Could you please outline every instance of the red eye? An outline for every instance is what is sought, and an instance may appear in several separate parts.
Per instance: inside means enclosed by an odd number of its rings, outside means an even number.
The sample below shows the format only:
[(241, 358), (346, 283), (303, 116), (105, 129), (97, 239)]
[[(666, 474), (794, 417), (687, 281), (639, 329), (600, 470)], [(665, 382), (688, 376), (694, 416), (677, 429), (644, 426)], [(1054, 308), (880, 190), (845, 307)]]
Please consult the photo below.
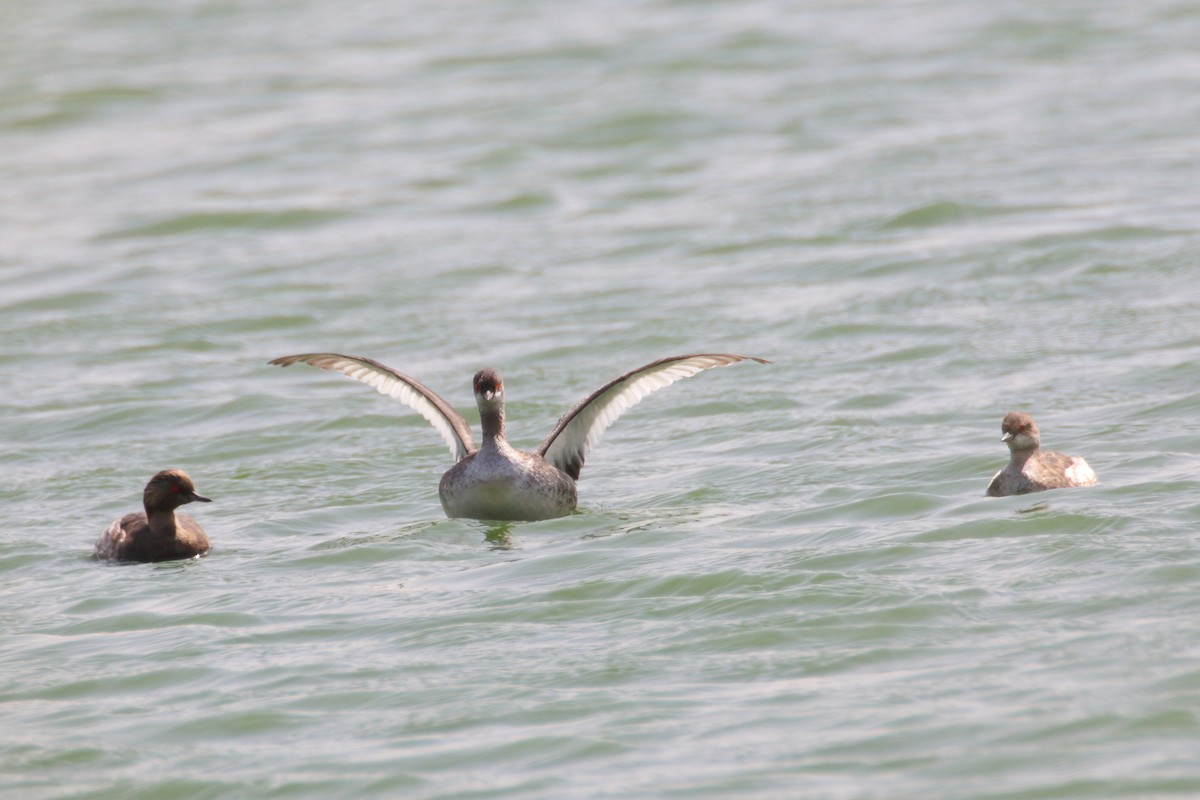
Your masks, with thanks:
[(181, 490), (180, 486), (174, 484), (172, 485), (171, 486), (171, 492), (177, 494), (181, 492)]

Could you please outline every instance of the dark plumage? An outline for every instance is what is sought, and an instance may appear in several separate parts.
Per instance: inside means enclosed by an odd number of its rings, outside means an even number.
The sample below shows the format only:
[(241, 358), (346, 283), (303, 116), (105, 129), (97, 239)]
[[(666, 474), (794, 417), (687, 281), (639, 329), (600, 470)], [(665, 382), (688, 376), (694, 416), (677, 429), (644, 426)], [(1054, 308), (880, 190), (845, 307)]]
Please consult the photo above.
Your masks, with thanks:
[(1043, 491), (1048, 489), (1089, 486), (1097, 483), (1096, 475), (1083, 458), (1057, 452), (1040, 450), (1040, 438), (1038, 428), (1032, 417), (1025, 413), (1015, 411), (1007, 414), (1002, 422), (1003, 440), (1010, 449), (1010, 463), (994, 476), (987, 489), (987, 495), (997, 497)]
[(159, 472), (151, 478), (144, 489), (143, 498), (144, 512), (130, 513), (113, 522), (96, 543), (93, 556), (100, 560), (154, 562), (205, 556), (210, 547), (209, 539), (196, 521), (188, 515), (174, 512), (180, 506), (194, 501), (211, 502), (209, 498), (198, 495), (189, 476), (181, 470), (173, 469)]

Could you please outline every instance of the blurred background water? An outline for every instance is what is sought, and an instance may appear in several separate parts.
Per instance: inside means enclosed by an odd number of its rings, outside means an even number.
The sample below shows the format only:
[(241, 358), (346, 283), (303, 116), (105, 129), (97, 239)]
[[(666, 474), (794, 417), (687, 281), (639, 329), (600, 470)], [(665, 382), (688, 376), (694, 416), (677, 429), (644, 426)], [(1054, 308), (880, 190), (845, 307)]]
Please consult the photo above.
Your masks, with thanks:
[[(0, 794), (7, 798), (1139, 798), (1200, 796), (1200, 273), (1195, 266), (1200, 200), (1200, 8), (1181, 0), (1141, 2), (592, 2), (68, 1), (0, 4), (0, 503)], [(611, 428), (583, 471), (578, 515), (506, 528), (443, 518), (436, 487), (448, 454), (423, 420), (365, 387), (311, 369), (266, 367), (272, 357), (319, 349), (373, 356), (426, 382), (471, 417), (470, 373), (487, 364), (505, 373), (513, 442), (533, 447), (569, 405), (616, 374), (661, 356), (707, 349), (772, 358), (707, 373), (650, 397)], [(216, 545), (201, 562), (106, 567), (90, 560), (91, 544), (112, 518), (137, 508), (145, 479), (163, 467), (185, 467), (214, 503), (194, 510)], [(1085, 455), (1102, 478), (1097, 488), (991, 501), (982, 490), (1006, 458), (998, 423), (1012, 407), (1033, 413), (1048, 447)]]

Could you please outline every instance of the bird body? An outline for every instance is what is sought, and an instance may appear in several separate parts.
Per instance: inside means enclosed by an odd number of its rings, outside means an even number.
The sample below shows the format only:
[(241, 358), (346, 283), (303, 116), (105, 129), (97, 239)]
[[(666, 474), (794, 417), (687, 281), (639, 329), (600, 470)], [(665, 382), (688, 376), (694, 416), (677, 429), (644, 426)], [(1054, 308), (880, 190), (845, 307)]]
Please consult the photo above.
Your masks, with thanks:
[(449, 469), (439, 483), (439, 493), (443, 508), (448, 517), (502, 520), (531, 520), (555, 518), (571, 513), (577, 505), (577, 489), (573, 479), (537, 455), (516, 450), (506, 441), (485, 444)]

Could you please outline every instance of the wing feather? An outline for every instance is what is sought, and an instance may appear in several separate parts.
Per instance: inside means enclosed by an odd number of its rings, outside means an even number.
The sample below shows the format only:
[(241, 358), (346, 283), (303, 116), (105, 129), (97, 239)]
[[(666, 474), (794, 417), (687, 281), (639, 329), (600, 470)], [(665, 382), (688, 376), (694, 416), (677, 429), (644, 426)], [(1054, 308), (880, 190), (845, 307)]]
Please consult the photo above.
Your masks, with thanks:
[(414, 379), (387, 366), (368, 358), (332, 353), (310, 353), (275, 358), (270, 364), (286, 367), (296, 363), (303, 363), (325, 370), (338, 372), (374, 388), (380, 393), (398, 400), (417, 412), (435, 428), (449, 447), (452, 457), (457, 461), (476, 450), (469, 424), (456, 410), (432, 390)]
[(766, 364), (770, 362), (760, 358), (730, 354), (704, 353), (665, 358), (650, 363), (622, 375), (595, 391), (564, 414), (536, 452), (577, 480), (589, 450), (598, 442), (602, 434), (620, 415), (650, 394), (675, 382), (711, 368), (729, 365), (745, 360)]

